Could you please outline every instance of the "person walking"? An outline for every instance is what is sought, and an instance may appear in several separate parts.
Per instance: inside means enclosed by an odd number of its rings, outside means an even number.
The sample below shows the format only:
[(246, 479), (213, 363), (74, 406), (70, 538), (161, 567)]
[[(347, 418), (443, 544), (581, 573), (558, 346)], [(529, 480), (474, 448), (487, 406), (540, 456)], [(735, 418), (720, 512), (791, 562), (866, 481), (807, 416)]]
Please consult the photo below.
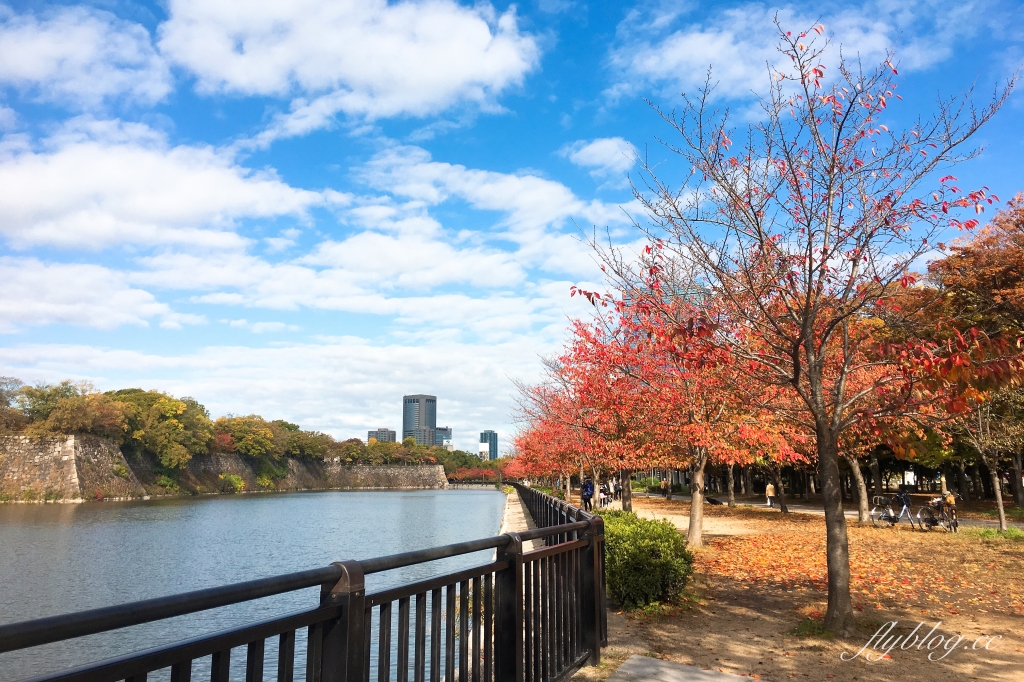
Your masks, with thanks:
[(766, 487), (766, 491), (767, 503), (770, 508), (774, 508), (774, 500), (776, 492), (773, 484), (769, 482)]
[(588, 478), (583, 481), (581, 485), (581, 498), (583, 505), (583, 509), (586, 511), (592, 511), (592, 499), (594, 491), (593, 484), (591, 480)]
[(667, 480), (663, 478), (661, 481), (660, 485), (662, 496), (667, 499), (668, 495), (668, 491)]
[(620, 500), (621, 498), (622, 488), (621, 481), (617, 478), (614, 483), (613, 496), (613, 500)]

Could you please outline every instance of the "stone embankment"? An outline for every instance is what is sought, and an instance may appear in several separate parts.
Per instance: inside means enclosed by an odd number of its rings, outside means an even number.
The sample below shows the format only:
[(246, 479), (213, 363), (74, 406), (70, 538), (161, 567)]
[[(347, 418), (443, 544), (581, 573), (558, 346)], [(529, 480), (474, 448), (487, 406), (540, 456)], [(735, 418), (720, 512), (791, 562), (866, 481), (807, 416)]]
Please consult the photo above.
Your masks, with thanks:
[(232, 452), (194, 456), (184, 469), (169, 472), (153, 459), (135, 456), (125, 457), (118, 446), (106, 439), (80, 435), (45, 439), (11, 436), (0, 437), (0, 501), (21, 502), (110, 500), (214, 493), (365, 489), (429, 489), (446, 488), (448, 484), (441, 465), (407, 466), (377, 466), (347, 465), (336, 461), (284, 460), (277, 465), (277, 471), (267, 472), (259, 461)]

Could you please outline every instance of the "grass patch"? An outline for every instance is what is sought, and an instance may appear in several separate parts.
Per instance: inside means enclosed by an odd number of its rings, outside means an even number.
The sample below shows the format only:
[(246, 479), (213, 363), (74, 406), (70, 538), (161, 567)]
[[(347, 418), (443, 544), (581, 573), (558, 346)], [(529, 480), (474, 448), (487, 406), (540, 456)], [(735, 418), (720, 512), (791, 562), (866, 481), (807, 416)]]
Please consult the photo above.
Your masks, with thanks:
[(787, 633), (802, 638), (814, 638), (829, 639), (834, 637), (834, 633), (825, 629), (823, 623), (811, 618), (806, 618)]
[(1024, 541), (1024, 531), (1011, 525), (1004, 533), (1000, 533), (997, 529), (991, 528), (961, 527), (960, 534), (966, 537), (975, 538), (981, 540), (1010, 541)]
[[(1008, 507), (1004, 508), (1005, 514), (1008, 519), (1019, 521), (1024, 521), (1024, 508), (1017, 507)], [(996, 509), (984, 511), (984, 515), (993, 518), (998, 518), (998, 510)]]
[(1000, 533), (996, 528), (961, 527), (959, 533), (961, 537), (975, 540), (1012, 541), (1024, 540), (1024, 531), (1010, 525), (1005, 533)]

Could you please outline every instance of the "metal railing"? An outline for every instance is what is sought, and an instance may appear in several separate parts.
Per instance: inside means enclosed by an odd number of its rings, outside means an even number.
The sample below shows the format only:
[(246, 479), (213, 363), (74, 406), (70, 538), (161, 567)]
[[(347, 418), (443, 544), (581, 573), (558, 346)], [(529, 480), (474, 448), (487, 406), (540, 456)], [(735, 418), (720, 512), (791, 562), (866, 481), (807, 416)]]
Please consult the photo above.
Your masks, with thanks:
[[(600, 517), (586, 512), (564, 501), (518, 483), (512, 482), (538, 528), (558, 530), (579, 522), (596, 523), (600, 539), (600, 548), (595, 557), (598, 564), (595, 568), (595, 582), (599, 584), (596, 623), (596, 636), (598, 640), (598, 653), (600, 648), (607, 645), (607, 604), (605, 584), (605, 562), (603, 524)], [(550, 546), (572, 541), (578, 537), (573, 531), (559, 531), (558, 533), (546, 536), (545, 543)]]
[[(277, 652), (273, 678), (280, 682), (294, 682), (296, 661), (304, 658), (306, 682), (369, 682), (373, 671), (377, 682), (559, 682), (587, 663), (597, 665), (606, 637), (603, 528), (601, 520), (531, 489), (516, 485), (540, 528), (369, 560), (337, 562), (322, 568), (98, 609), (0, 626), (0, 653), (34, 647), (313, 587), (321, 586), (319, 604), (310, 609), (30, 679), (34, 682), (147, 682), (147, 676), (168, 668), (170, 682), (191, 682), (195, 662), (202, 660), (212, 682), (227, 682), (241, 671), (231, 674), (233, 654), (244, 648), (245, 682), (264, 681), (267, 643), (275, 639)], [(494, 562), (367, 594), (363, 576), (488, 549), (497, 549)], [(296, 656), (296, 632), (307, 629), (305, 656)], [(524, 553), (523, 541), (545, 539), (545, 547)]]

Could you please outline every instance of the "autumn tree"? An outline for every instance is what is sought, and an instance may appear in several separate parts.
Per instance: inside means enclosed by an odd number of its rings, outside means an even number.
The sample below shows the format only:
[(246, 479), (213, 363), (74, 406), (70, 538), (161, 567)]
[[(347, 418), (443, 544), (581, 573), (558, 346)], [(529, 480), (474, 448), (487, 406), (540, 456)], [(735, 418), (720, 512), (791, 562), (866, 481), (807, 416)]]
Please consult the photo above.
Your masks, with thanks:
[[(990, 337), (1004, 340), (1007, 345), (1015, 346), (1024, 334), (1024, 194), (1018, 194), (982, 228), (975, 233), (951, 244), (946, 256), (929, 264), (929, 279), (940, 293), (938, 308), (951, 327), (965, 331), (972, 327), (982, 330)], [(974, 433), (968, 439), (975, 450), (984, 443), (1006, 443), (1018, 427), (1015, 421), (1020, 418), (1017, 407), (1022, 401), (1018, 389), (1009, 389), (973, 405), (970, 416), (965, 416), (957, 428), (961, 434)], [(1012, 462), (1013, 491), (1016, 504), (1024, 508), (1024, 490), (1021, 448), (1007, 445), (1002, 448)]]
[[(675, 134), (667, 149), (679, 156), (685, 178), (680, 183), (659, 179), (658, 163), (639, 159), (642, 182), (634, 189), (651, 222), (642, 228), (651, 241), (652, 252), (636, 261), (619, 252), (604, 250), (605, 263), (616, 282), (630, 288), (640, 271), (659, 268), (665, 290), (688, 296), (715, 331), (716, 342), (746, 367), (746, 384), (795, 392), (798, 408), (787, 415), (810, 426), (815, 441), (827, 529), (828, 604), (824, 627), (841, 634), (850, 633), (853, 624), (847, 533), (840, 488), (838, 439), (859, 419), (866, 396), (885, 389), (891, 401), (873, 409), (896, 415), (914, 400), (916, 386), (896, 359), (865, 353), (872, 336), (854, 329), (854, 323), (880, 304), (888, 287), (911, 284), (908, 266), (929, 250), (943, 229), (975, 227), (976, 221), (955, 218), (956, 208), (977, 208), (990, 200), (984, 189), (963, 193), (944, 169), (973, 155), (962, 147), (1007, 99), (1009, 86), (978, 111), (968, 97), (943, 100), (932, 117), (899, 132), (887, 117), (888, 107), (900, 99), (892, 57), (868, 72), (858, 62), (841, 57), (831, 77), (826, 77), (824, 27), (797, 34), (780, 29), (779, 50), (787, 67), (771, 69), (758, 120), (736, 131), (727, 110), (715, 109), (712, 79), (694, 96), (684, 95), (680, 114), (660, 112)], [(891, 368), (876, 381), (851, 390), (851, 377), (880, 363)], [(693, 275), (681, 280), (670, 277), (674, 271)]]
[(134, 388), (107, 392), (107, 396), (122, 406), (127, 422), (127, 435), (125, 446), (130, 451), (154, 453), (165, 468), (184, 468), (194, 455), (207, 453), (214, 437), (213, 424), (205, 407), (190, 397), (176, 398), (165, 393)]

